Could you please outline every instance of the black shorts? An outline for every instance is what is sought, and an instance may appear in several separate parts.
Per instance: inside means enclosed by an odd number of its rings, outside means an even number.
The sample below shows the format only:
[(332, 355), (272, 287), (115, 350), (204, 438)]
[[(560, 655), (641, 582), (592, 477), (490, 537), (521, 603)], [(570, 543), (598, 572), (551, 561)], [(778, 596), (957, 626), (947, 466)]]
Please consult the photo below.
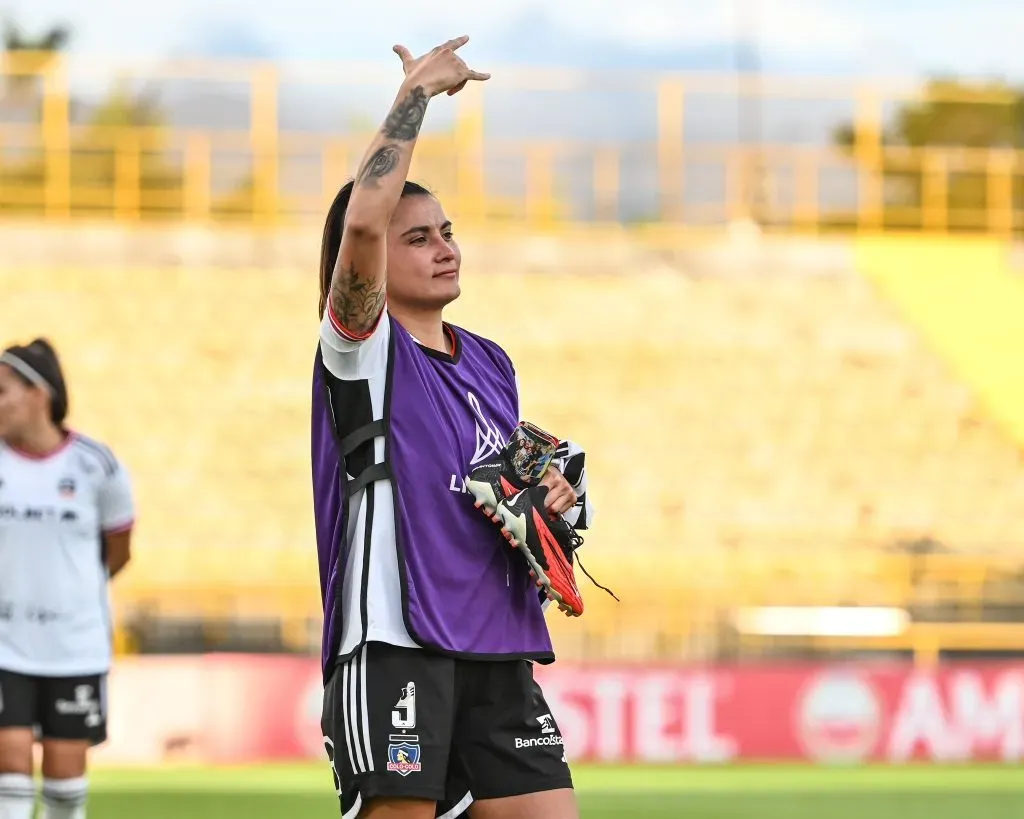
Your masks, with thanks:
[(431, 799), (437, 802), (436, 816), (452, 819), (462, 814), (474, 799), (500, 798), (573, 786), (558, 727), (533, 676), (532, 664), (527, 661), (460, 661), (419, 650), (370, 643), (334, 670), (325, 688), (322, 727), (343, 817), (353, 819), (368, 800), (378, 797)]
[(34, 728), (41, 739), (88, 740), (93, 746), (105, 742), (107, 737), (106, 675), (87, 675), (68, 677), (49, 677), (25, 675), (0, 669), (0, 728)]

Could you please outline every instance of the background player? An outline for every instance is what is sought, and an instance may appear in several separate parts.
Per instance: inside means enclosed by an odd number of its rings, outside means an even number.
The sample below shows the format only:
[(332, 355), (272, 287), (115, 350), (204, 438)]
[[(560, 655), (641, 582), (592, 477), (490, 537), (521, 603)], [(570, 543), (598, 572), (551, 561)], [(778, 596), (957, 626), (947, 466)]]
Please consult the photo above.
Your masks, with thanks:
[[(462, 477), (498, 453), (520, 417), (516, 375), (508, 356), (494, 343), (442, 321), (442, 310), (459, 295), (460, 255), (451, 224), (437, 199), (405, 177), (430, 98), (489, 77), (469, 69), (455, 53), (469, 38), (451, 40), (418, 60), (398, 45), (406, 76), (392, 109), (367, 152), (356, 178), (339, 192), (327, 217), (321, 259), (321, 340), (314, 374), (312, 449), (315, 510), (325, 622), (323, 657), (325, 680), (323, 727), (344, 817), (456, 817), (467, 811), (479, 819), (571, 819), (578, 814), (559, 729), (533, 677), (531, 661), (551, 662), (554, 654), (535, 586), (494, 525), (474, 509)], [(544, 473), (545, 495), (536, 496), (552, 514), (571, 512), (580, 500), (557, 468)]]
[(69, 398), (58, 358), (49, 343), (40, 339), (26, 346), (9, 347), (0, 357), (0, 819), (31, 819), (35, 804), (32, 751), (37, 731), (42, 740), (43, 819), (84, 819), (87, 793), (86, 762), (88, 748), (106, 739), (105, 679), (111, 663), (111, 619), (106, 583), (128, 563), (134, 511), (131, 483), (125, 469), (107, 447), (64, 427)]

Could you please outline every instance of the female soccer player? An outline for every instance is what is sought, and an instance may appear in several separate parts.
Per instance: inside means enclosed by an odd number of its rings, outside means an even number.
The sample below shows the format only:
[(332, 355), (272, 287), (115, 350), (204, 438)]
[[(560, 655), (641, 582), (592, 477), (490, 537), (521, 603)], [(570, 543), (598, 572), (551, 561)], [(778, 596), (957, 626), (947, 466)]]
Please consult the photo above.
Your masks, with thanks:
[(112, 660), (107, 584), (128, 562), (134, 513), (131, 485), (126, 471), (107, 447), (64, 427), (69, 397), (58, 358), (50, 344), (40, 338), (26, 346), (12, 346), (0, 354), (0, 819), (31, 819), (34, 811), (33, 747), (37, 734), (42, 743), (43, 819), (84, 819), (87, 793), (86, 765), (88, 748), (106, 739), (105, 678)]
[[(429, 100), (490, 76), (469, 69), (455, 52), (469, 40), (460, 36), (417, 59), (396, 45), (406, 75), (390, 112), (369, 147), (355, 180), (342, 187), (327, 216), (321, 255), (320, 337), (313, 386), (312, 443), (314, 502), (325, 618), (323, 653), (325, 684), (323, 728), (344, 818), (450, 819), (467, 812), (475, 819), (571, 819), (578, 814), (558, 725), (533, 676), (532, 661), (552, 662), (554, 655), (536, 585), (571, 615), (583, 610), (564, 548), (566, 519), (585, 529), (587, 520), (581, 452), (574, 467), (550, 455), (532, 474), (543, 482), (532, 485), (512, 468), (506, 441), (525, 438), (520, 464), (535, 469), (548, 442), (536, 428), (520, 426), (516, 373), (499, 345), (442, 321), (443, 308), (459, 296), (460, 252), (440, 202), (424, 188), (405, 179)], [(515, 551), (490, 519), (502, 522)]]

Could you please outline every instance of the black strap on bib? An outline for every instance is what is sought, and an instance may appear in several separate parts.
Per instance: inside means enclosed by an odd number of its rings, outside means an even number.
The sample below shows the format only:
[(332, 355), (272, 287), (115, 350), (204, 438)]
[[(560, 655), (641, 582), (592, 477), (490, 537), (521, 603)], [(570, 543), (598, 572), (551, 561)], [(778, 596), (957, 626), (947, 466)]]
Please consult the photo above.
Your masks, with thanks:
[(375, 420), (356, 429), (344, 437), (340, 439), (339, 444), (343, 457), (347, 457), (360, 446), (367, 441), (385, 434), (385, 425), (383, 420)]
[(391, 479), (391, 471), (387, 463), (379, 463), (370, 465), (357, 475), (347, 482), (347, 490), (350, 497), (368, 485), (377, 481)]
[[(338, 444), (343, 459), (347, 459), (357, 448), (377, 437), (384, 436), (386, 429), (384, 421), (379, 419), (363, 425), (357, 428), (339, 440)], [(347, 482), (346, 488), (349, 498), (368, 485), (377, 481), (391, 479), (391, 472), (387, 463), (372, 463)]]
[[(334, 398), (329, 375), (324, 366), (325, 373), (324, 386), (328, 405), (332, 415), (331, 427), (335, 438), (342, 464), (343, 475), (350, 457), (359, 447), (376, 438), (386, 436), (386, 424), (382, 418), (363, 424), (342, 437), (338, 433), (334, 412)], [(346, 495), (349, 499), (358, 492), (373, 483), (383, 480), (390, 480), (392, 476), (390, 465), (385, 463), (372, 463), (350, 479), (345, 483)]]

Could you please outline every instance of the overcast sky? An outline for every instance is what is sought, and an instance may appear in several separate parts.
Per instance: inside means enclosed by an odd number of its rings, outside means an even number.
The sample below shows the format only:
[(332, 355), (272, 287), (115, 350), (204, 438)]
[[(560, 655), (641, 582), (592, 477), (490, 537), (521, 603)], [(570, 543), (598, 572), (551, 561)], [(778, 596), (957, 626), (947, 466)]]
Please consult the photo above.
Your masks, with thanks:
[[(560, 43), (578, 64), (582, 50), (595, 67), (602, 64), (602, 48), (614, 53), (613, 64), (617, 67), (654, 52), (663, 56), (658, 65), (671, 65), (672, 56), (733, 41), (739, 24), (755, 30), (766, 66), (816, 65), (852, 73), (909, 74), (947, 70), (975, 75), (1000, 75), (1024, 78), (1024, 49), (1020, 45), (1023, 26), (1019, 0), (813, 0), (475, 0), (178, 0), (150, 3), (144, 0), (0, 0), (0, 9), (32, 31), (61, 20), (74, 26), (73, 51), (111, 56), (235, 55), (298, 59), (388, 60), (390, 45), (399, 40), (420, 51), (445, 37), (467, 32), (474, 37), (467, 57), (482, 68), (491, 68), (490, 61), (558, 65)], [(554, 28), (558, 37), (539, 37), (541, 27)]]

